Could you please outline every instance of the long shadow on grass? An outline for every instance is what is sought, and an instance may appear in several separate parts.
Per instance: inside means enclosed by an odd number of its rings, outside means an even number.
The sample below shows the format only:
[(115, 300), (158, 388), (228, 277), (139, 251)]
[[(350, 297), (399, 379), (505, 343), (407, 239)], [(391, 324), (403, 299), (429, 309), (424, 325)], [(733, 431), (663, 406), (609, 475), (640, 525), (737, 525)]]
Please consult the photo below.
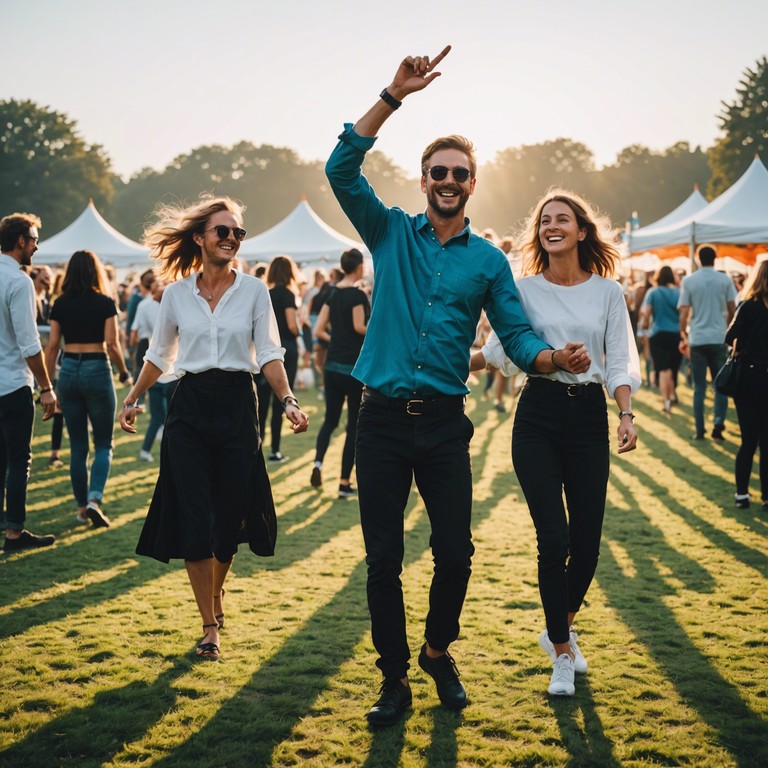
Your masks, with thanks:
[[(737, 560), (749, 567), (754, 569), (764, 577), (768, 577), (768, 556), (733, 539), (730, 535), (708, 521), (704, 515), (698, 514), (687, 508), (670, 496), (667, 489), (653, 477), (631, 462), (627, 462), (622, 465), (622, 469), (638, 478), (646, 490), (656, 498), (663, 499), (665, 507), (683, 520), (693, 529), (705, 536), (719, 549), (730, 554)], [(685, 477), (696, 477), (697, 470), (693, 462), (685, 462), (687, 466), (677, 470)], [(662, 455), (664, 443), (650, 438), (646, 438), (656, 456)], [(615, 475), (611, 479), (615, 483)], [(684, 463), (681, 456), (680, 464)]]
[[(229, 755), (226, 764), (230, 767), (252, 768), (270, 764), (275, 748), (290, 738), (297, 724), (312, 720), (316, 700), (329, 686), (331, 679), (351, 656), (361, 639), (369, 630), (369, 618), (365, 598), (367, 568), (363, 560), (354, 568), (345, 587), (320, 609), (265, 663), (233, 698), (224, 704), (207, 724), (171, 755), (155, 764), (153, 768), (167, 768), (221, 764), (221, 754)], [(397, 728), (374, 734), (372, 748), (365, 765), (398, 765), (404, 742), (403, 731)], [(445, 765), (445, 753), (455, 753), (455, 716), (443, 717), (443, 712), (434, 716), (432, 766)], [(406, 567), (421, 558), (429, 546), (430, 525), (425, 511), (411, 530), (406, 533), (406, 551), (404, 563)], [(369, 697), (359, 703), (361, 720), (376, 691), (371, 684)], [(232, 740), (237, 742), (236, 749), (242, 757), (233, 758)], [(417, 498), (412, 494), (406, 514), (412, 510)], [(482, 512), (472, 523), (476, 526), (488, 512)], [(378, 678), (372, 669), (370, 682), (375, 684)], [(385, 754), (385, 762), (375, 762)]]
[[(571, 756), (566, 766), (576, 768), (617, 768), (620, 764), (613, 754), (613, 744), (605, 735), (601, 719), (598, 713), (588, 678), (578, 675), (575, 697), (571, 698), (549, 698), (549, 704), (555, 715), (561, 734), (563, 746)], [(579, 721), (579, 712), (583, 721), (583, 727)]]
[(701, 568), (666, 544), (661, 533), (647, 520), (628, 527), (625, 519), (607, 515), (605, 536), (621, 543), (633, 562), (634, 577), (626, 575), (607, 545), (601, 549), (601, 567), (598, 573), (599, 582), (611, 606), (644, 645), (651, 656), (675, 685), (681, 697), (713, 730), (720, 746), (731, 754), (738, 765), (744, 768), (768, 764), (768, 726), (745, 703), (734, 686), (722, 677), (690, 639), (665, 602), (665, 598), (676, 592), (659, 571), (659, 565), (669, 567), (673, 577), (683, 580), (688, 588), (711, 591), (714, 583), (711, 577), (704, 579), (700, 574)]
[[(30, 768), (34, 766), (44, 766), (77, 764), (81, 768), (100, 766), (109, 761), (129, 743), (141, 737), (175, 705), (178, 697), (188, 694), (173, 687), (174, 681), (189, 671), (194, 662), (186, 658), (178, 660), (151, 682), (135, 681), (121, 688), (112, 689), (96, 694), (91, 705), (70, 711), (52, 720), (0, 754), (0, 763), (5, 768)], [(28, 704), (27, 708), (46, 709), (45, 693), (41, 690), (41, 698)], [(190, 691), (189, 696), (197, 696), (196, 692)]]

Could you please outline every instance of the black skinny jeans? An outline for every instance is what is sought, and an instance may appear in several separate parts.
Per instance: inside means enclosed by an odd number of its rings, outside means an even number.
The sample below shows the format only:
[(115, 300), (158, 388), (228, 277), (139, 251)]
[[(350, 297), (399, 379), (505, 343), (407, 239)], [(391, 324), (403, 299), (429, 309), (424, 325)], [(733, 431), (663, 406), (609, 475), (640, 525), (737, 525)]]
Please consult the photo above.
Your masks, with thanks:
[(425, 636), (430, 646), (437, 650), (445, 650), (459, 635), (459, 620), (471, 571), (471, 557), (474, 551), (470, 531), (472, 491), (469, 445), (474, 429), (459, 398), (437, 412), (418, 416), (407, 415), (403, 407), (370, 402), (364, 393), (357, 428), (357, 473), (361, 519), (368, 569), (367, 593), (372, 625), (372, 639), (379, 656), (376, 663), (385, 677), (404, 678), (409, 667), (410, 651), (407, 640), (401, 577), (404, 549), (404, 512), (414, 477), (431, 522), (430, 543), (434, 560), (434, 572), (430, 591)]
[[(569, 638), (567, 614), (578, 611), (593, 578), (597, 566), (610, 463), (606, 399), (603, 388), (595, 384), (570, 389), (578, 396), (569, 396), (567, 385), (540, 378), (530, 378), (523, 390), (517, 408), (512, 437), (512, 455), (514, 467), (529, 508), (537, 533), (539, 586), (549, 637), (553, 643), (566, 643)], [(567, 507), (563, 503), (563, 490)]]
[(762, 500), (768, 500), (768, 370), (764, 365), (747, 365), (743, 370), (737, 394), (734, 398), (741, 434), (741, 444), (736, 456), (735, 465), (736, 493), (742, 495), (749, 493), (749, 484), (755, 451), (760, 448), (759, 472)]
[[(271, 432), (271, 453), (280, 451), (281, 430), (284, 413), (282, 403), (272, 390), (266, 378), (262, 374), (259, 378), (257, 393), (258, 397), (258, 417), (260, 428), (260, 435), (263, 442), (265, 436), (266, 422), (270, 404), (272, 404), (272, 411), (270, 424)], [(296, 343), (286, 342), (284, 346), (285, 350), (284, 363), (289, 386), (292, 390), (298, 367), (298, 351)]]
[(324, 369), (324, 384), (326, 409), (324, 421), (319, 431), (316, 443), (316, 453), (315, 460), (322, 462), (329, 445), (331, 437), (339, 422), (346, 398), (348, 413), (345, 442), (342, 454), (341, 477), (349, 479), (354, 465), (355, 457), (355, 445), (358, 415), (362, 396), (362, 383), (350, 375)]

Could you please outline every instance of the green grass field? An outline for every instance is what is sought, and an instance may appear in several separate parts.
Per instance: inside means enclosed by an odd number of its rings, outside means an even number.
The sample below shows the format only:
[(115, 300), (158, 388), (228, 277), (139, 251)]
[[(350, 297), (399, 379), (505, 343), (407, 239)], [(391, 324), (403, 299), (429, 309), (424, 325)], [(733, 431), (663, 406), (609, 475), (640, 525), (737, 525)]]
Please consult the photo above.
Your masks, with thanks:
[[(537, 589), (534, 530), (512, 470), (509, 450), (512, 416), (498, 414), (474, 393), (467, 406), (477, 430), (472, 445), (475, 481), (474, 533), (477, 550), (459, 640), (452, 647), (471, 701), (460, 715), (441, 709), (432, 683), (416, 665), (412, 670), (413, 710), (397, 727), (371, 733), (363, 717), (379, 689), (365, 598), (365, 564), (356, 501), (336, 499), (342, 435), (335, 437), (324, 467), (325, 489), (309, 488), (311, 461), (322, 412), (313, 392), (301, 396), (312, 421), (308, 435), (285, 435), (283, 450), (292, 459), (271, 472), (281, 528), (276, 558), (258, 559), (243, 550), (235, 562), (226, 597), (221, 663), (197, 662), (193, 650), (202, 631), (182, 564), (162, 565), (133, 554), (156, 474), (156, 466), (137, 461), (140, 438), (116, 432), (115, 460), (104, 503), (113, 527), (97, 531), (76, 523), (67, 469), (47, 469), (50, 428), (37, 422), (28, 511), (29, 528), (58, 535), (53, 549), (0, 556), (2, 663), (0, 694), (0, 766), (7, 768), (154, 766), (161, 768), (249, 768), (257, 766), (571, 766), (693, 766), (705, 768), (768, 766), (768, 558), (768, 514), (761, 510), (754, 476), (752, 509), (740, 512), (733, 505), (733, 462), (737, 444), (732, 406), (725, 444), (691, 442), (690, 390), (682, 387), (681, 406), (669, 421), (658, 413), (658, 396), (644, 390), (634, 400), (641, 449), (625, 457), (614, 455), (600, 566), (577, 625), (590, 668), (571, 699), (550, 700), (546, 693), (550, 664), (536, 643), (544, 622)], [(428, 519), (415, 491), (407, 508), (404, 579), (412, 653), (421, 645), (431, 569)]]

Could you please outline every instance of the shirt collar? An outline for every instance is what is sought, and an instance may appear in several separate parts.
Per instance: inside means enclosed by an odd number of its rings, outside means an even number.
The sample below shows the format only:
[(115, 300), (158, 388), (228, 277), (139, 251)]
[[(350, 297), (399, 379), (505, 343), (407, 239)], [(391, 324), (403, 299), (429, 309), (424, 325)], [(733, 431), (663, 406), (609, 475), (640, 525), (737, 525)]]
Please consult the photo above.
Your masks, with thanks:
[(11, 268), (20, 269), (20, 265), (18, 261), (11, 256), (4, 253), (0, 253), (0, 264), (4, 265)]
[[(467, 245), (472, 234), (470, 223), (470, 219), (468, 217), (464, 217), (465, 226), (463, 230), (448, 241), (458, 241), (463, 242), (464, 245)], [(425, 212), (416, 215), (417, 231), (424, 231), (427, 229), (432, 229), (432, 225)]]

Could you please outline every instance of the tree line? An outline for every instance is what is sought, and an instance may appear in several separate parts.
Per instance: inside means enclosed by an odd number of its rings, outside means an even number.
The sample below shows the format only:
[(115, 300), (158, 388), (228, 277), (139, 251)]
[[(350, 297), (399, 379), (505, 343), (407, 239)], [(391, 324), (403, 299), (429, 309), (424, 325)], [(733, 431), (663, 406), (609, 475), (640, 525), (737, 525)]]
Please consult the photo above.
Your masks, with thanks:
[[(324, 176), (323, 161), (304, 161), (293, 149), (242, 142), (230, 147), (209, 144), (179, 155), (163, 170), (144, 168), (125, 182), (113, 172), (108, 154), (101, 145), (89, 145), (80, 137), (74, 119), (30, 101), (0, 101), (0, 209), (4, 214), (17, 210), (34, 212), (42, 217), (46, 238), (73, 222), (91, 197), (104, 217), (124, 235), (137, 240), (157, 202), (192, 201), (202, 192), (229, 195), (246, 204), (249, 233), (261, 232), (282, 220), (305, 194), (315, 211), (334, 228), (350, 236), (356, 236), (336, 202)], [(533, 204), (548, 187), (559, 186), (579, 192), (601, 208), (619, 228), (637, 210), (644, 224), (655, 221), (685, 200), (695, 184), (711, 199), (726, 189), (748, 168), (756, 152), (768, 163), (768, 60), (764, 57), (743, 73), (732, 102), (723, 102), (718, 117), (722, 134), (708, 151), (681, 141), (659, 152), (637, 144), (623, 149), (612, 163), (597, 170), (591, 149), (567, 137), (503, 150), (478, 169), (479, 183), (470, 209), (474, 226), (491, 228), (501, 235), (515, 232)], [(364, 171), (384, 203), (415, 211), (424, 205), (417, 179), (377, 150), (367, 155)]]

